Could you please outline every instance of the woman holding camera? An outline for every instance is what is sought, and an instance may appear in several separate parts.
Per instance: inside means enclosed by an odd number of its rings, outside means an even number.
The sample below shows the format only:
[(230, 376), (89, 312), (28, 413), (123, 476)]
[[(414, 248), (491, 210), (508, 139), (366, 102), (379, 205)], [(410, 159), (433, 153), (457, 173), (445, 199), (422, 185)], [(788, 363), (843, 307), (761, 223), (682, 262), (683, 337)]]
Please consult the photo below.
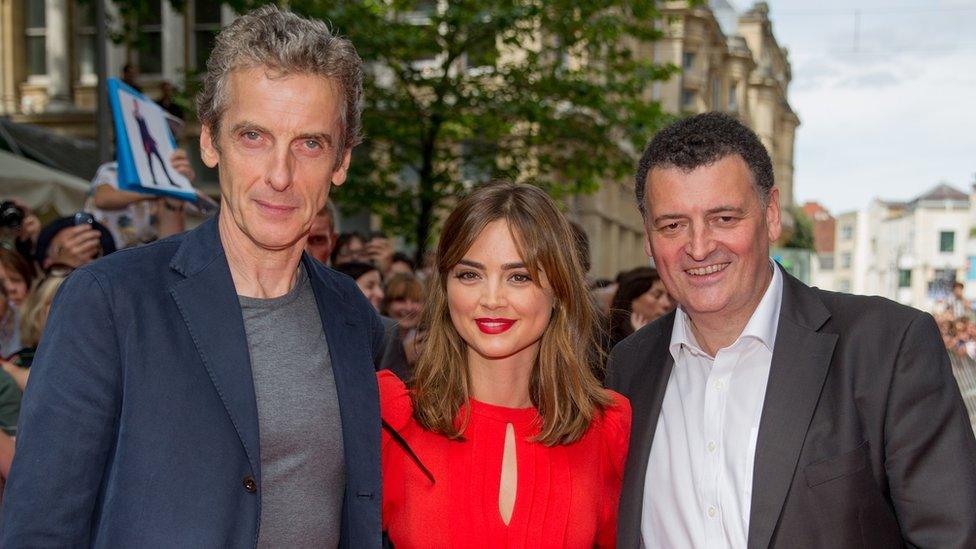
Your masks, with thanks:
[(569, 225), (548, 196), (535, 186), (495, 183), (475, 190), (460, 202), (443, 227), (436, 267), (421, 327), (427, 337), (409, 389), (390, 372), (378, 373), (383, 421), (383, 526), (395, 547), (467, 547), (476, 546), (573, 547), (614, 546), (617, 503), (630, 430), (630, 405), (622, 396), (602, 388), (591, 372), (596, 314), (585, 287), (584, 275), (575, 251)]

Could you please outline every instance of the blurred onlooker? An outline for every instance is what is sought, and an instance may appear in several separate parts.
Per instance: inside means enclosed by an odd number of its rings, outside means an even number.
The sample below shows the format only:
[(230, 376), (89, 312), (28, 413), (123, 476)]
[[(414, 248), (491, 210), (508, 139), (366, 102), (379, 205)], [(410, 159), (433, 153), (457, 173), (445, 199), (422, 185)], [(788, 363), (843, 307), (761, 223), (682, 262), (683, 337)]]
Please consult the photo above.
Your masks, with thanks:
[(386, 235), (379, 231), (373, 231), (366, 240), (365, 245), (365, 252), (368, 258), (368, 261), (377, 266), (384, 280), (389, 279), (392, 275), (391, 268), (393, 259), (395, 252), (392, 242)]
[(160, 86), (161, 94), (160, 99), (155, 102), (171, 115), (181, 120), (185, 120), (185, 113), (182, 107), (174, 101), (174, 87), (169, 81), (163, 81)]
[[(121, 190), (118, 181), (118, 162), (109, 162), (101, 165), (92, 181), (91, 200), (86, 210), (93, 214), (96, 220), (109, 228), (115, 241), (116, 248), (120, 249), (149, 242), (182, 232), (185, 228), (184, 207), (186, 202), (179, 199)], [(170, 158), (170, 164), (175, 171), (185, 176), (192, 182), (196, 177), (185, 150), (175, 149)]]
[(397, 252), (393, 254), (390, 269), (390, 275), (399, 274), (403, 274), (414, 275), (415, 271), (415, 265), (413, 260), (406, 254), (402, 252)]
[(31, 294), (25, 303), (21, 315), (20, 326), (21, 342), (22, 348), (7, 361), (0, 362), (2, 369), (12, 376), (23, 389), (26, 385), (29, 369), (45, 328), (55, 294), (65, 279), (63, 276), (52, 275), (45, 278)]
[(131, 63), (126, 63), (122, 68), (121, 78), (122, 82), (141, 93), (143, 89), (137, 84), (138, 76), (138, 69)]
[(397, 336), (401, 343), (405, 354), (404, 359), (405, 363), (400, 370), (390, 368), (402, 379), (407, 380), (413, 378), (410, 369), (417, 361), (421, 349), (422, 337), (418, 330), (423, 302), (424, 289), (422, 284), (415, 276), (407, 274), (394, 274), (386, 283), (386, 293), (381, 311), (385, 315), (397, 322)]
[(328, 264), (336, 241), (335, 222), (336, 217), (334, 207), (330, 199), (313, 219), (306, 245), (306, 251), (314, 258), (324, 264)]
[(11, 355), (22, 348), (20, 337), (20, 315), (17, 309), (9, 300), (4, 286), (0, 285), (0, 356), (6, 357)]
[(945, 311), (950, 314), (955, 318), (968, 317), (972, 312), (970, 302), (964, 296), (964, 286), (961, 282), (955, 281), (953, 285), (952, 293), (946, 298), (944, 303)]
[(21, 254), (4, 248), (0, 248), (0, 275), (8, 300), (16, 307), (21, 307), (27, 297), (36, 275), (35, 270), (31, 262), (27, 261)]
[(375, 266), (369, 263), (359, 262), (349, 262), (337, 264), (333, 267), (335, 270), (352, 278), (374, 308), (379, 312), (382, 303), (384, 298), (384, 292), (381, 278), (379, 272)]
[(397, 321), (401, 334), (405, 334), (410, 331), (415, 329), (419, 323), (423, 297), (423, 286), (416, 277), (408, 274), (396, 274), (386, 282), (385, 297), (380, 311), (385, 315)]
[(0, 202), (0, 247), (12, 249), (21, 254), (28, 262), (32, 262), (34, 258), (34, 250), (41, 227), (41, 223), (38, 217), (21, 201), (11, 197)]
[(43, 228), (37, 241), (36, 259), (43, 270), (61, 272), (77, 268), (116, 250), (115, 242), (110, 231), (98, 222), (76, 224), (79, 215), (55, 219)]
[(338, 265), (343, 263), (358, 262), (368, 263), (370, 259), (366, 251), (366, 241), (358, 232), (342, 232), (336, 239), (332, 251), (330, 259), (332, 265)]
[(674, 306), (656, 269), (648, 267), (641, 267), (628, 272), (622, 276), (611, 304), (609, 330), (611, 348), (625, 338), (648, 323), (670, 312)]

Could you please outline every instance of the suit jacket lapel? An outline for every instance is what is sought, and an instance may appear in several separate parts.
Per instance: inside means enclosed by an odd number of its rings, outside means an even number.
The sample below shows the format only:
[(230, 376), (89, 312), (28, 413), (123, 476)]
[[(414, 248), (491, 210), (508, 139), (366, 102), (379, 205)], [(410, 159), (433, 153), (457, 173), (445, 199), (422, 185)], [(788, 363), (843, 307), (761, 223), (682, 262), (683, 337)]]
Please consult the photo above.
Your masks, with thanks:
[(749, 549), (765, 548), (769, 545), (792, 482), (806, 434), (822, 390), (838, 335), (818, 332), (829, 317), (829, 313), (822, 303), (810, 289), (784, 271), (783, 298), (777, 334), (760, 424), (755, 458), (748, 544)]
[(633, 416), (631, 442), (626, 465), (620, 502), (618, 523), (621, 530), (618, 537), (623, 547), (632, 541), (635, 547), (639, 542), (646, 471), (649, 457), (668, 382), (674, 363), (668, 348), (675, 315), (672, 313), (659, 322), (659, 330), (656, 334), (645, 337), (641, 342), (635, 356), (626, 358), (633, 368), (640, 370), (632, 377), (634, 385), (630, 391)]
[(380, 434), (379, 398), (368, 334), (369, 330), (364, 313), (349, 304), (353, 301), (341, 291), (334, 282), (325, 278), (324, 269), (304, 254), (302, 260), (306, 267), (316, 300), (328, 345), (339, 405), (347, 470), (351, 486), (355, 471), (376, 471), (378, 479), (379, 469), (378, 443)]
[(247, 341), (238, 297), (217, 231), (216, 216), (188, 234), (169, 266), (186, 277), (173, 285), (170, 290), (205, 367), (238, 434), (256, 478), (260, 483), (260, 453), (257, 409)]

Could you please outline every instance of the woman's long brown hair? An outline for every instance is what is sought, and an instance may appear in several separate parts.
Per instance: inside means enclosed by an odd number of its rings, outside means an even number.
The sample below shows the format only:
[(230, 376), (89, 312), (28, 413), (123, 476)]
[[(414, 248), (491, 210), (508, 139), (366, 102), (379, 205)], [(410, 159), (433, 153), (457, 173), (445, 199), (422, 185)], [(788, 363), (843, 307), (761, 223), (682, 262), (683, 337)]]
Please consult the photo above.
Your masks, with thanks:
[(424, 427), (453, 439), (461, 439), (469, 417), (458, 417), (470, 396), (466, 344), (452, 323), (447, 302), (447, 282), (449, 275), (487, 225), (497, 220), (506, 220), (523, 261), (535, 281), (539, 281), (538, 271), (544, 272), (552, 289), (554, 308), (551, 319), (542, 336), (530, 383), (531, 399), (541, 418), (540, 432), (535, 439), (546, 445), (568, 444), (581, 438), (598, 412), (611, 401), (593, 373), (595, 360), (603, 362), (594, 331), (598, 313), (589, 294), (569, 223), (546, 193), (535, 186), (510, 183), (492, 183), (476, 189), (460, 201), (445, 223), (437, 250), (436, 266), (421, 324), (426, 334), (423, 350), (415, 367), (412, 396), (416, 420)]

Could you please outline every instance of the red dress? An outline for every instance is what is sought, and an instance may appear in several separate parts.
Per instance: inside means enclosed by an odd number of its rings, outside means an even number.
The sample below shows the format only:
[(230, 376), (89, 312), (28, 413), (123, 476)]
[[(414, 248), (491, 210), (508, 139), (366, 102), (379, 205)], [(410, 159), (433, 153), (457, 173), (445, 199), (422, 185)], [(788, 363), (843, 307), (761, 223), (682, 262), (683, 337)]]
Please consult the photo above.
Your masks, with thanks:
[[(390, 371), (380, 371), (378, 375), (382, 418), (401, 435), (435, 480), (433, 484), (405, 449), (384, 429), (382, 443), (383, 502), (383, 527), (396, 549), (423, 548), (582, 548), (615, 546), (617, 508), (630, 431), (631, 409), (627, 398), (610, 391), (614, 402), (594, 420), (586, 434), (573, 444), (548, 447), (528, 440), (538, 432), (536, 410), (505, 408), (471, 400), (471, 417), (461, 442), (423, 429), (412, 417), (412, 405), (406, 386)], [(500, 516), (498, 501), (505, 433), (508, 423), (513, 425), (516, 442), (517, 488), (513, 511), (507, 526)]]

